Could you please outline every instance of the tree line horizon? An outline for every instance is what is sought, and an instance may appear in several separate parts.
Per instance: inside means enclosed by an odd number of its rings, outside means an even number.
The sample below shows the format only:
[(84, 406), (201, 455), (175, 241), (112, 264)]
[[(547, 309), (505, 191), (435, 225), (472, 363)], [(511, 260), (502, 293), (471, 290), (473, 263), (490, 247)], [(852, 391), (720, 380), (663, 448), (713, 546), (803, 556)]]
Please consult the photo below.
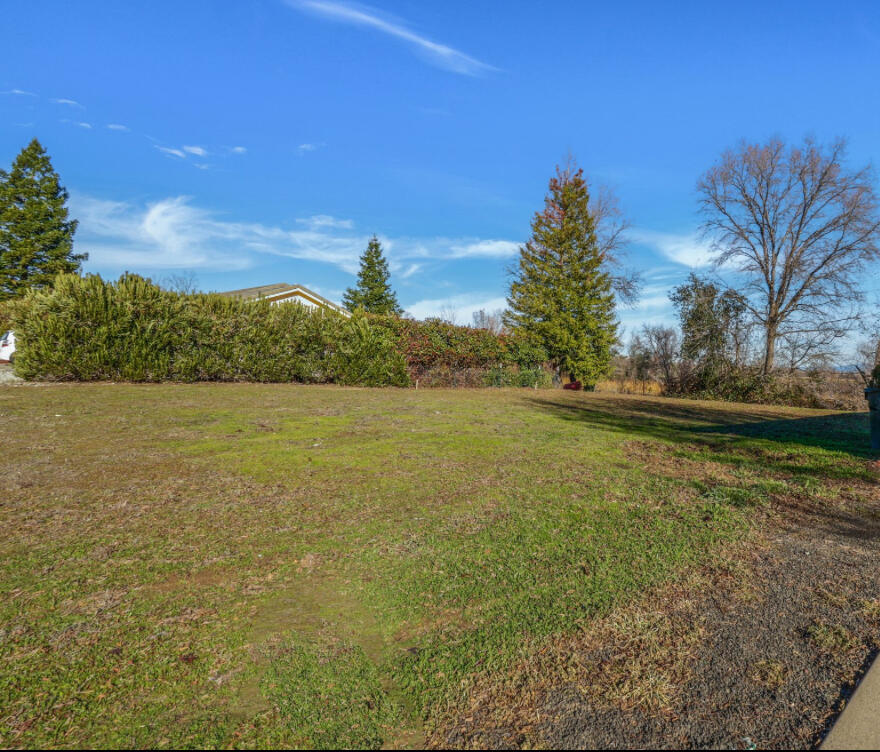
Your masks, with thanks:
[[(782, 357), (789, 369), (826, 367), (841, 340), (858, 332), (866, 339), (861, 356), (870, 369), (877, 363), (880, 319), (867, 304), (862, 272), (880, 259), (880, 219), (873, 167), (849, 168), (843, 138), (824, 145), (809, 137), (793, 146), (774, 136), (763, 143), (742, 142), (725, 152), (696, 182), (701, 233), (710, 241), (713, 262), (710, 275), (692, 275), (669, 294), (680, 321), (680, 331), (647, 323), (630, 338), (630, 357), (652, 358), (667, 369), (671, 354), (698, 365), (702, 384), (746, 367), (769, 379)], [(617, 308), (638, 301), (640, 275), (625, 268), (628, 223), (611, 191), (593, 188), (572, 157), (550, 178), (543, 208), (533, 214), (530, 233), (511, 271), (505, 311), (476, 311), (472, 325), (498, 332), (515, 330), (544, 349), (557, 374), (590, 387), (606, 375), (622, 343)], [(73, 252), (77, 220), (68, 217), (68, 194), (41, 143), (35, 138), (19, 153), (8, 172), (0, 169), (0, 301), (15, 299), (32, 287), (47, 287), (58, 274), (80, 271), (89, 254)], [(342, 303), (348, 310), (388, 316), (405, 315), (391, 284), (389, 266), (376, 234), (361, 255), (356, 283), (346, 290)], [(171, 286), (192, 293), (192, 280), (171, 279)]]

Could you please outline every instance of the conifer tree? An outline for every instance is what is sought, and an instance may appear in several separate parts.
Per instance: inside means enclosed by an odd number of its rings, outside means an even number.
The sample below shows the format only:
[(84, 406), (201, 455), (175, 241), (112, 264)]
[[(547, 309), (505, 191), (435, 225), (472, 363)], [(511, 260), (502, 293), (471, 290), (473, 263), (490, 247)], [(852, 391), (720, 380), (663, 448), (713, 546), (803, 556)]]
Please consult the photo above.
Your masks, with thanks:
[(0, 300), (8, 299), (22, 294), (28, 287), (49, 285), (57, 274), (77, 272), (88, 254), (73, 254), (73, 238), (78, 221), (69, 219), (67, 205), (68, 193), (60, 183), (58, 175), (53, 168), (49, 157), (38, 140), (34, 139), (15, 159), (10, 172), (0, 171)]
[(351, 311), (361, 309), (368, 313), (388, 315), (399, 315), (403, 312), (389, 283), (389, 270), (379, 239), (374, 235), (369, 242), (367, 248), (361, 257), (356, 287), (348, 289), (343, 298), (343, 304)]
[(524, 332), (544, 348), (559, 371), (591, 388), (608, 370), (617, 334), (612, 276), (605, 270), (605, 254), (597, 238), (596, 219), (589, 210), (589, 190), (582, 171), (570, 165), (563, 169), (558, 168), (550, 182), (544, 210), (535, 214), (531, 224), (532, 236), (520, 250), (520, 258), (510, 287), (506, 323)]

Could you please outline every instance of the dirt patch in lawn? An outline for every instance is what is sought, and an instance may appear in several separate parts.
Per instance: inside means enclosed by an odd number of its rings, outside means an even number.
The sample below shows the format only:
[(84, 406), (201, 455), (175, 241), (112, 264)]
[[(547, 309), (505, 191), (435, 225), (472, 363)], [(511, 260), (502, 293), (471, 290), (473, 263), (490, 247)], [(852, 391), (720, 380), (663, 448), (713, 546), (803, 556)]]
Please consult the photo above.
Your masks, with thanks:
[(467, 707), (454, 709), (436, 728), (429, 742), (434, 746), (503, 748), (811, 748), (820, 743), (880, 646), (880, 522), (880, 497), (876, 483), (865, 482), (833, 503), (809, 504), (804, 498), (776, 499), (766, 508), (770, 532), (758, 543), (728, 548), (714, 564), (645, 596), (641, 604), (585, 625), (579, 634), (524, 648), (524, 657), (507, 677), (475, 676)]

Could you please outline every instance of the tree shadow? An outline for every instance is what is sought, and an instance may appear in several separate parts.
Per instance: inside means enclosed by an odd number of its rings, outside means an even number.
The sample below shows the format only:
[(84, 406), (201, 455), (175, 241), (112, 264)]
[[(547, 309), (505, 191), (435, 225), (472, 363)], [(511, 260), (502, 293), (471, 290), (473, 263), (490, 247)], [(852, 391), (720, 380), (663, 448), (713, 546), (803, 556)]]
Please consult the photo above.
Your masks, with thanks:
[[(868, 413), (842, 413), (781, 417), (782, 410), (773, 407), (610, 395), (553, 395), (528, 397), (529, 403), (566, 421), (576, 421), (590, 427), (619, 432), (633, 438), (658, 439), (659, 452), (632, 458), (663, 474), (678, 475), (675, 466), (663, 463), (670, 457), (705, 465), (710, 476), (690, 482), (701, 490), (728, 490), (724, 481), (711, 477), (711, 467), (720, 464), (749, 471), (755, 493), (772, 501), (788, 525), (813, 533), (818, 529), (844, 540), (874, 545), (880, 538), (880, 477), (859, 459), (870, 460)], [(862, 490), (855, 497), (845, 492), (841, 498), (823, 493), (814, 496), (804, 489), (817, 482), (836, 484), (845, 489), (853, 484)], [(769, 492), (762, 482), (784, 479), (800, 479), (780, 492)]]
[(869, 412), (862, 413), (843, 413), (806, 417), (769, 420), (700, 429), (704, 433), (715, 433), (759, 439), (845, 453), (857, 458), (871, 459), (873, 455), (870, 448)]
[(548, 395), (527, 398), (531, 404), (564, 420), (578, 422), (595, 428), (623, 433), (634, 438), (653, 438), (680, 447), (675, 451), (686, 453), (696, 459), (710, 460), (756, 471), (839, 480), (858, 479), (877, 485), (879, 479), (866, 463), (852, 460), (870, 460), (868, 413), (838, 413), (783, 417), (781, 409), (770, 406), (732, 404), (664, 398), (643, 398), (620, 395)]
[(730, 403), (712, 403), (663, 398), (650, 399), (614, 395), (542, 396), (528, 399), (530, 403), (565, 420), (575, 420), (601, 428), (642, 435), (665, 440), (695, 442), (708, 437), (733, 439), (746, 438), (846, 453), (856, 458), (869, 459), (873, 456), (869, 444), (869, 413), (838, 413), (793, 417), (781, 417), (779, 408), (760, 405), (742, 405)]

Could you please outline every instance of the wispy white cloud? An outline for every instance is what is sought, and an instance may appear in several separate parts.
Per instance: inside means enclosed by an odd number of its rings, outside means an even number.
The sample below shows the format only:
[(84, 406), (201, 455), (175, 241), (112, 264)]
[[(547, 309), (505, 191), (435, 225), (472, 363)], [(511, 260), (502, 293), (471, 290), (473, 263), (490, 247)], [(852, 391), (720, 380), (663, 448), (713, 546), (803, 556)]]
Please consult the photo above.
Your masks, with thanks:
[(418, 273), (423, 268), (424, 264), (416, 263), (412, 263), (403, 268), (393, 268), (392, 271), (396, 272), (397, 276), (402, 279), (407, 279)]
[(332, 228), (337, 229), (353, 229), (353, 224), (352, 220), (346, 219), (340, 219), (327, 215), (314, 215), (307, 218), (302, 218), (296, 219), (297, 223), (305, 225), (311, 230), (315, 230)]
[(287, 0), (287, 4), (294, 8), (315, 14), (333, 21), (370, 28), (391, 37), (404, 41), (429, 62), (443, 69), (456, 73), (473, 76), (492, 71), (497, 71), (494, 67), (449, 46), (435, 42), (413, 31), (400, 21), (382, 15), (375, 9), (365, 6), (327, 0)]
[[(71, 208), (80, 221), (76, 244), (88, 249), (90, 256), (89, 264), (102, 269), (125, 270), (148, 272), (155, 269), (206, 268), (225, 270), (246, 268), (249, 263), (247, 255), (235, 250), (228, 241), (233, 227), (217, 221), (206, 212), (189, 205), (184, 197), (162, 200), (141, 208), (127, 203), (102, 200), (78, 194), (71, 194)], [(225, 247), (219, 248), (211, 242), (219, 238), (226, 240)]]
[(184, 159), (186, 158), (186, 153), (179, 149), (158, 145), (154, 145), (156, 149), (165, 154), (169, 156), (172, 156)]
[[(129, 269), (133, 271), (169, 268), (207, 268), (220, 270), (246, 267), (262, 254), (330, 264), (352, 275), (358, 271), (360, 257), (369, 240), (369, 234), (357, 231), (352, 221), (321, 214), (297, 220), (293, 229), (251, 222), (228, 221), (207, 210), (194, 206), (186, 196), (171, 197), (145, 205), (107, 201), (77, 194), (72, 197), (72, 212), (80, 221), (77, 239), (91, 254), (90, 263), (102, 269)], [(462, 259), (469, 256), (451, 249), (481, 248), (479, 239), (417, 238), (391, 238), (382, 236), (381, 240), (395, 274), (408, 278), (451, 259)]]
[(514, 256), (518, 251), (520, 243), (503, 239), (457, 238), (435, 236), (433, 237), (415, 237), (381, 238), (383, 245), (389, 250), (391, 259), (429, 260), (436, 263), (470, 259), (502, 259)]
[(675, 263), (694, 268), (709, 267), (713, 261), (713, 255), (710, 243), (703, 240), (695, 233), (679, 234), (659, 232), (641, 229), (634, 229), (628, 233), (631, 240), (637, 243), (650, 247)]
[(631, 306), (631, 310), (647, 313), (665, 311), (671, 308), (671, 303), (668, 295), (674, 286), (684, 281), (685, 275), (683, 271), (677, 279), (664, 283), (659, 283), (647, 284), (641, 289), (639, 297), (635, 304)]
[(618, 314), (623, 330), (621, 334), (624, 341), (628, 340), (631, 335), (641, 330), (644, 325), (678, 326), (677, 313), (668, 295), (679, 285), (686, 283), (689, 272), (684, 265), (657, 267), (647, 271), (643, 276), (646, 285), (641, 289), (639, 298), (634, 305), (618, 308)]
[(456, 244), (449, 246), (453, 257), (458, 258), (480, 257), (495, 258), (506, 258), (517, 254), (521, 244), (512, 241), (502, 240), (475, 240), (475, 241), (463, 244)]
[(32, 92), (14, 88), (1, 93), (5, 94), (21, 96), (37, 97), (38, 95)]
[(65, 98), (54, 98), (50, 100), (52, 103), (70, 106), (81, 109), (85, 109), (83, 105), (76, 101), (71, 99)]
[(618, 310), (618, 317), (621, 325), (618, 331), (620, 338), (625, 342), (629, 340), (632, 335), (639, 332), (647, 324), (652, 326), (656, 325), (670, 327), (675, 327), (679, 324), (673, 307), (669, 304), (664, 308), (659, 308), (647, 315), (643, 310), (624, 309)]
[(108, 129), (120, 132), (128, 132), (130, 129), (126, 126), (121, 124), (115, 123), (111, 123), (106, 126)]
[(249, 266), (257, 255), (264, 254), (328, 263), (353, 273), (357, 270), (359, 256), (366, 244), (368, 237), (311, 229), (293, 230), (253, 223), (227, 221), (206, 210), (193, 206), (187, 197), (168, 198), (143, 206), (103, 200), (75, 194), (71, 199), (72, 212), (80, 220), (77, 241), (90, 251), (90, 263), (99, 268), (131, 271), (177, 268), (206, 268), (216, 270), (240, 269)]
[(75, 121), (68, 119), (63, 119), (59, 122), (70, 124), (85, 129), (90, 130), (94, 127), (88, 122)]
[[(210, 151), (206, 148), (200, 145), (183, 145), (178, 148), (163, 146), (157, 143), (153, 137), (147, 136), (150, 141), (154, 142), (154, 147), (166, 155), (180, 159), (188, 159), (192, 157), (203, 159), (214, 156), (222, 158), (229, 156), (231, 154), (242, 154), (246, 152), (245, 147), (220, 147), (215, 151)], [(212, 169), (212, 165), (207, 163), (189, 161), (195, 167), (202, 170)]]
[(298, 151), (301, 155), (307, 153), (313, 152), (318, 150), (324, 144), (312, 143), (302, 143), (297, 147)]

